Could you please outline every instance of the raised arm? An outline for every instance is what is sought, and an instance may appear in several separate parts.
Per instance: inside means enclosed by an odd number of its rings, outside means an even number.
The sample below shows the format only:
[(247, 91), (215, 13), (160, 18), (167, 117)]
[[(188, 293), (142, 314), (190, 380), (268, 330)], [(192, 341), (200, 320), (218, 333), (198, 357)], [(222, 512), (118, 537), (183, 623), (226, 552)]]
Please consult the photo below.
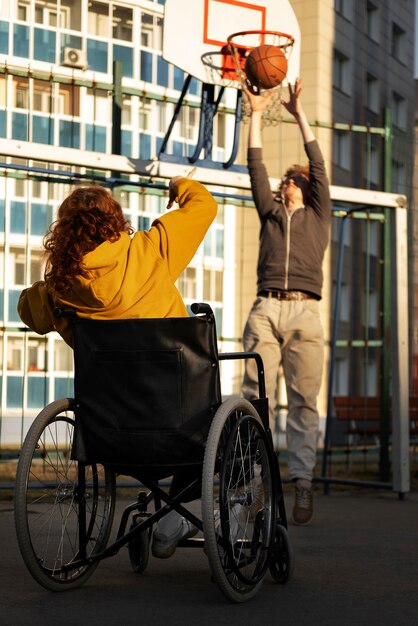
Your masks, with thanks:
[(316, 139), (311, 128), (310, 127), (301, 103), (300, 96), (302, 88), (301, 83), (301, 79), (297, 78), (293, 86), (289, 83), (288, 89), (289, 91), (289, 100), (287, 101), (282, 100), (281, 103), (288, 112), (290, 114), (294, 117), (300, 129), (303, 140), (305, 144)]
[(202, 184), (188, 178), (176, 177), (170, 180), (169, 189), (169, 200), (167, 208), (171, 208), (174, 202), (178, 202), (179, 206), (176, 210), (171, 211), (155, 220), (147, 235), (158, 249), (162, 258), (166, 259), (172, 279), (176, 280), (180, 274), (190, 262), (202, 241), (206, 233), (216, 216), (217, 210), (217, 204), (213, 197)]

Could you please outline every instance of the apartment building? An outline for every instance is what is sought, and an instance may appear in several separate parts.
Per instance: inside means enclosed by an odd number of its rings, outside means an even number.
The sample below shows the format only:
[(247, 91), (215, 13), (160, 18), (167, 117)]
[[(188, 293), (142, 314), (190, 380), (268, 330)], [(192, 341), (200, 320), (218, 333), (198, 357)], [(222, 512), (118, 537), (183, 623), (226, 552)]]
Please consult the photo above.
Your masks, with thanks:
[[(118, 152), (129, 159), (152, 159), (159, 152), (185, 80), (183, 71), (166, 62), (161, 55), (165, 2), (149, 0), (3, 0), (0, 4), (0, 138), (15, 145), (25, 141), (40, 147), (39, 160), (7, 156), (1, 159), (11, 167), (0, 169), (0, 206), (1, 310), (3, 325), (1, 336), (1, 445), (18, 440), (40, 408), (53, 399), (72, 394), (72, 354), (55, 333), (42, 337), (25, 332), (15, 310), (21, 289), (43, 276), (42, 239), (71, 183), (111, 178), (114, 173), (106, 168), (104, 156), (100, 170), (77, 157)], [(411, 195), (413, 105), (414, 107), (413, 48), (414, 1), (402, 0), (402, 8), (388, 1), (330, 0), (292, 0), (301, 30), (301, 67), (304, 106), (324, 154), (331, 183), (348, 187), (387, 190)], [(178, 285), (188, 304), (198, 299), (210, 302), (216, 313), (219, 333), (227, 350), (241, 349), (239, 339), (256, 291), (256, 275), (258, 219), (248, 203), (220, 201), (219, 217)], [(382, 239), (379, 219), (350, 224), (344, 234), (345, 256), (339, 326), (342, 337), (378, 338), (381, 331), (381, 281)], [(135, 228), (147, 228), (153, 219), (165, 209), (165, 191), (139, 176), (124, 175), (126, 182), (112, 188)], [(278, 178), (290, 163), (304, 161), (304, 149), (296, 127), (285, 119), (264, 131), (265, 156), (271, 177)], [(183, 108), (168, 141), (167, 152), (181, 159), (193, 153), (198, 134), (201, 83), (192, 78)], [(379, 381), (379, 352), (358, 355), (363, 367), (341, 350), (338, 355), (338, 392), (354, 388), (376, 391)], [(325, 283), (322, 310), (328, 343), (331, 335), (337, 261), (341, 244), (337, 218), (324, 266)], [(229, 154), (233, 123), (226, 98), (214, 120), (213, 160), (222, 163)], [(121, 133), (115, 137), (113, 100), (116, 60), (122, 63)], [(41, 161), (42, 146), (66, 150), (67, 162)], [(240, 371), (225, 375), (225, 393), (235, 393), (239, 390)], [(243, 123), (238, 162), (245, 163), (246, 127)], [(319, 412), (326, 414), (327, 372), (326, 366)], [(370, 376), (358, 378), (357, 372), (368, 370)], [(386, 130), (391, 115), (391, 132)]]

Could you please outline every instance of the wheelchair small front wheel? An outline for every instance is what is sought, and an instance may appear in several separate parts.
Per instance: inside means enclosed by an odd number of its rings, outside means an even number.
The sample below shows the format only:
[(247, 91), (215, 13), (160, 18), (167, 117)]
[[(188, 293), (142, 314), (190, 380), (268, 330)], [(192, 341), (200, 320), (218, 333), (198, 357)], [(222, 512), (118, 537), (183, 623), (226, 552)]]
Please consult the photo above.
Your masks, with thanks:
[(274, 530), (276, 523), (276, 495), (272, 447), (259, 415), (251, 403), (243, 399), (232, 398), (223, 403), (218, 410), (212, 422), (206, 446), (202, 482), (202, 517), (206, 550), (213, 577), (226, 597), (233, 602), (245, 602), (257, 593), (268, 567), (270, 548), (274, 539)]
[(272, 552), (269, 564), (269, 569), (272, 577), (275, 582), (281, 584), (285, 584), (292, 578), (294, 567), (294, 553), (292, 545), (290, 541), (287, 529), (282, 525), (277, 522), (275, 537), (272, 549)]
[[(150, 530), (145, 530), (135, 534), (128, 544), (128, 549), (130, 561), (132, 568), (135, 573), (140, 574), (144, 572), (149, 562), (150, 540)], [(130, 529), (131, 530), (141, 523), (144, 519), (138, 518), (132, 522)]]
[(91, 576), (99, 561), (82, 565), (74, 569), (67, 567), (74, 561), (97, 554), (105, 548), (110, 534), (114, 514), (115, 496), (115, 475), (110, 469), (97, 464), (85, 465), (71, 459), (75, 420), (73, 399), (64, 398), (53, 402), (44, 408), (34, 421), (28, 432), (22, 447), (17, 468), (15, 492), (15, 524), (19, 548), (26, 566), (33, 577), (39, 584), (51, 591), (61, 591), (81, 586)]

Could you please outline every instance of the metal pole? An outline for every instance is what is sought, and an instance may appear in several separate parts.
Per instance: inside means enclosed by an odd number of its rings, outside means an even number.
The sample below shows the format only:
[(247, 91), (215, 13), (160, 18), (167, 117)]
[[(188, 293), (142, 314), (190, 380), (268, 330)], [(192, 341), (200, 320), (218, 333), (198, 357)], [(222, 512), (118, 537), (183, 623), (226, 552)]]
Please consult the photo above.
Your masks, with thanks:
[[(383, 285), (382, 302), (382, 325), (383, 347), (381, 359), (381, 383), (380, 388), (381, 404), (380, 449), (379, 467), (381, 479), (385, 481), (389, 481), (390, 471), (389, 449), (390, 421), (390, 351), (391, 329), (391, 275), (390, 210), (386, 208), (383, 238), (383, 261), (382, 270), (383, 274), (382, 281)], [(385, 109), (385, 118), (384, 153), (384, 191), (389, 191), (391, 187), (392, 134), (392, 126), (391, 109)]]
[[(122, 71), (123, 67), (121, 61), (118, 60), (113, 62), (113, 87), (112, 110), (112, 153), (119, 155), (121, 154), (121, 134), (122, 112), (123, 103), (122, 82)], [(116, 172), (112, 172), (112, 177), (116, 178), (120, 177), (120, 173)]]

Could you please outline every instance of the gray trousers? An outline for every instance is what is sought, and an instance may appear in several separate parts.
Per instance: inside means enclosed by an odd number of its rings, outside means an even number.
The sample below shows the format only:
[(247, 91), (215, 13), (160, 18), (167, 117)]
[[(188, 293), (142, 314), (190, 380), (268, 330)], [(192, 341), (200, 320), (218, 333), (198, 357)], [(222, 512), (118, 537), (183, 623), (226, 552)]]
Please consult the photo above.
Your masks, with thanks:
[[(263, 359), (266, 385), (266, 393), (269, 399), (270, 427), (273, 433), (275, 429), (275, 407), (277, 403), (278, 373), (280, 364), (282, 364), (287, 391), (288, 411), (286, 431), (288, 454), (289, 475), (292, 480), (299, 479), (312, 480), (316, 459), (316, 453), (319, 425), (319, 417), (317, 409), (317, 398), (321, 385), (324, 355), (324, 334), (319, 314), (318, 301), (314, 300), (290, 301), (281, 301), (273, 298), (257, 297), (250, 312), (244, 331), (243, 342), (244, 350), (258, 352)], [(242, 388), (243, 396), (250, 400), (258, 396), (258, 382), (256, 366), (253, 358), (246, 361), (246, 368)]]

